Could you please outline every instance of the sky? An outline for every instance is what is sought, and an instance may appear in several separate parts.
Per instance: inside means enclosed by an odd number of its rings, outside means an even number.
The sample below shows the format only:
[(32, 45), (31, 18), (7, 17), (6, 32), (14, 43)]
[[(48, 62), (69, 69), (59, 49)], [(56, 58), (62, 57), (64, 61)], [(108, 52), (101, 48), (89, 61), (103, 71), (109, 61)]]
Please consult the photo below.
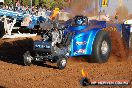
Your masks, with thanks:
[[(101, 9), (105, 9), (106, 13), (112, 15), (115, 13), (115, 9), (119, 6), (119, 0), (109, 0), (109, 6)], [(132, 14), (132, 0), (123, 0), (123, 4), (127, 7), (130, 14)]]
[(0, 2), (4, 2), (4, 0), (0, 0)]

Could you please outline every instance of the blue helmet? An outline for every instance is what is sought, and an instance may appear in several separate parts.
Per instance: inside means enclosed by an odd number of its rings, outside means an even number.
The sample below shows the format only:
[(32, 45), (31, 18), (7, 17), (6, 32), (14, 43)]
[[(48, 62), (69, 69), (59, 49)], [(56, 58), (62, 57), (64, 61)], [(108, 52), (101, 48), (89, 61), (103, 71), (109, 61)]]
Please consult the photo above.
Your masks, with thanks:
[(87, 24), (88, 20), (86, 16), (75, 16), (74, 20), (76, 25), (82, 25)]
[(83, 23), (83, 19), (81, 18), (76, 20), (76, 24), (81, 25)]

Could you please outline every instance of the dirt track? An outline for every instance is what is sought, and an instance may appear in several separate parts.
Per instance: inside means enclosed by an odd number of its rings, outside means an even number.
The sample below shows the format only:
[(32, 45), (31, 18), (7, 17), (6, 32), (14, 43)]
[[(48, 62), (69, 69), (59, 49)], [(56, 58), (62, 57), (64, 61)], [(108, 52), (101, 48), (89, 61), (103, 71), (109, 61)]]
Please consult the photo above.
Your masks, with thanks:
[[(88, 72), (88, 77), (91, 79), (100, 79), (98, 80), (104, 79), (102, 80), (109, 79), (126, 79), (131, 80), (132, 78), (132, 57), (130, 54), (129, 59), (128, 59), (119, 55), (126, 52), (123, 50), (123, 46), (121, 44), (119, 39), (119, 41), (115, 38), (119, 37), (116, 33), (112, 36), (116, 35), (118, 37), (114, 37), (114, 39), (112, 39), (116, 44), (117, 45), (112, 47), (114, 47), (113, 52), (108, 62), (103, 64), (86, 63), (88, 62), (82, 60), (78, 60), (74, 58), (70, 58), (68, 61), (68, 64), (66, 68), (67, 69), (61, 70), (56, 69), (55, 64), (51, 64), (49, 63), (45, 64), (41, 63), (36, 63), (28, 67), (27, 66), (23, 66), (22, 59), (22, 53), (29, 49), (33, 48), (32, 47), (33, 40), (40, 39), (40, 37), (30, 39), (30, 38), (9, 39), (4, 40), (0, 40), (0, 57), (1, 55), (0, 64), (0, 88), (5, 88), (3, 87), (10, 88), (81, 88), (79, 81), (80, 80), (82, 76), (81, 74), (81, 70), (83, 69)], [(115, 86), (111, 87), (107, 86), (106, 87), (100, 86), (92, 86), (88, 88), (132, 88), (129, 86), (122, 86), (124, 87)], [(118, 54), (114, 54), (120, 50), (124, 52), (122, 52)], [(123, 58), (123, 60), (119, 60), (122, 58)], [(6, 52), (6, 56), (5, 54)]]

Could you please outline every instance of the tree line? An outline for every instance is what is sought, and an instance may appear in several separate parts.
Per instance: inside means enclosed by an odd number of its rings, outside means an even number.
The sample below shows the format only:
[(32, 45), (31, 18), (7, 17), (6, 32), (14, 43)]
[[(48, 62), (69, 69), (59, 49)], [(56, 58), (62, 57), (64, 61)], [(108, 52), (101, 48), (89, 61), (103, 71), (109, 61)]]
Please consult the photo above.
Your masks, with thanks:
[(4, 0), (4, 4), (9, 5), (13, 5), (11, 4), (15, 5), (16, 2), (19, 1), (21, 5), (26, 6), (43, 6), (47, 8), (52, 8), (56, 7), (63, 8), (68, 6), (68, 4), (67, 0)]

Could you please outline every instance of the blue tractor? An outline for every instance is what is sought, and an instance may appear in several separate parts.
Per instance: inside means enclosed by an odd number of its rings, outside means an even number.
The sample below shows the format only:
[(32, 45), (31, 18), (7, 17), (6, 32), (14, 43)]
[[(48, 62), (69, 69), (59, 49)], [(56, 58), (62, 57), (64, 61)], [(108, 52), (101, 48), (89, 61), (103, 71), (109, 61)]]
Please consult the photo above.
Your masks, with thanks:
[(110, 55), (111, 49), (111, 40), (108, 32), (101, 29), (106, 27), (106, 22), (104, 21), (88, 21), (88, 18), (85, 16), (76, 16), (72, 19), (68, 20), (65, 24), (65, 25), (60, 26), (58, 22), (50, 22), (53, 24), (53, 28), (45, 33), (43, 35), (43, 39), (38, 41), (34, 41), (33, 51), (26, 51), (23, 56), (24, 58), (24, 64), (27, 65), (31, 65), (32, 61), (42, 61), (46, 60), (52, 62), (56, 62), (59, 69), (63, 69), (66, 67), (67, 59), (70, 55), (70, 57), (83, 56), (89, 56), (91, 57), (87, 59), (91, 62), (93, 62), (102, 63), (107, 61)]

